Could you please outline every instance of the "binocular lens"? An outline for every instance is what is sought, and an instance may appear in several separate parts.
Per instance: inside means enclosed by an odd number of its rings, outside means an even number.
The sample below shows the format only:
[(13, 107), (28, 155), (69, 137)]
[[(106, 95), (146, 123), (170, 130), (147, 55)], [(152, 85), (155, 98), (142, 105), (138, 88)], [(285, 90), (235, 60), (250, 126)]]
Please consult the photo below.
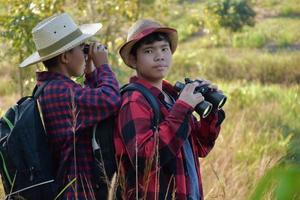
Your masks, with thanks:
[(225, 103), (227, 99), (225, 96), (223, 99), (221, 99), (218, 105), (218, 109), (221, 109)]
[(208, 106), (204, 111), (202, 115), (203, 118), (206, 118), (210, 113), (212, 109), (212, 106)]
[(213, 107), (212, 104), (206, 101), (203, 101), (198, 104), (196, 106), (194, 110), (203, 118), (206, 118), (210, 113)]

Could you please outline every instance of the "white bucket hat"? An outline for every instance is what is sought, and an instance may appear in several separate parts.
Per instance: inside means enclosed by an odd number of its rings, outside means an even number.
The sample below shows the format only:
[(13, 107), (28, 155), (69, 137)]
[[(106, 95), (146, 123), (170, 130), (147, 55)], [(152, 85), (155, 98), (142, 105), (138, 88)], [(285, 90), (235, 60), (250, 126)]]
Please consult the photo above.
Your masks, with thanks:
[(94, 35), (98, 31), (101, 29), (102, 25), (101, 23), (85, 24), (78, 26), (68, 14), (64, 13), (62, 14), (53, 16), (48, 18), (37, 24), (37, 26), (33, 28), (32, 32), (33, 38), (37, 51), (23, 61), (20, 65), (20, 67), (24, 67), (43, 61), (50, 59), (75, 47), (79, 45), (86, 40)]

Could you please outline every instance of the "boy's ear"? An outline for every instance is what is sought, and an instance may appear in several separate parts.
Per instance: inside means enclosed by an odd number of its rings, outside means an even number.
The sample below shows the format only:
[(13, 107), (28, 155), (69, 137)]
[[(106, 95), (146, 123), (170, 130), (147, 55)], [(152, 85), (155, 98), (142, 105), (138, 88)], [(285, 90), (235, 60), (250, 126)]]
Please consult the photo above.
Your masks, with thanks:
[(66, 64), (70, 61), (67, 60), (69, 59), (67, 53), (65, 52), (63, 53), (59, 56), (60, 63), (61, 62), (62, 64)]
[(132, 66), (135, 70), (136, 68), (136, 57), (130, 54), (129, 56), (129, 60), (128, 61), (131, 67)]

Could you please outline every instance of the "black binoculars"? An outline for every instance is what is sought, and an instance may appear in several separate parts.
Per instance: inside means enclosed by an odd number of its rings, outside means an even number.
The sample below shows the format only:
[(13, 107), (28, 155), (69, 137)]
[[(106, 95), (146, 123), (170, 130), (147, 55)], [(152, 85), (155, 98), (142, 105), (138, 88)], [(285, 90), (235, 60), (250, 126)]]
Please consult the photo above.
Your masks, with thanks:
[[(84, 44), (83, 51), (84, 54), (87, 55), (88, 55), (90, 46), (90, 44)], [(101, 45), (97, 46), (98, 51), (99, 50), (101, 46), (99, 46)], [(107, 50), (107, 46), (104, 46), (104, 49)]]
[[(205, 100), (196, 105), (195, 109), (194, 110), (203, 118), (207, 117), (213, 109), (221, 109), (224, 105), (227, 99), (227, 97), (223, 94), (217, 91), (210, 88), (209, 88), (207, 84), (199, 86), (197, 86), (194, 91), (194, 93), (201, 93), (203, 96)], [(197, 80), (192, 80), (188, 78), (185, 78), (185, 83), (184, 83), (177, 81), (174, 87), (175, 90), (180, 93), (182, 91), (186, 84), (190, 83), (197, 82), (201, 83), (203, 81)]]
[(84, 44), (83, 51), (83, 52), (86, 56), (87, 54), (88, 56), (89, 50), (90, 45), (88, 44)]

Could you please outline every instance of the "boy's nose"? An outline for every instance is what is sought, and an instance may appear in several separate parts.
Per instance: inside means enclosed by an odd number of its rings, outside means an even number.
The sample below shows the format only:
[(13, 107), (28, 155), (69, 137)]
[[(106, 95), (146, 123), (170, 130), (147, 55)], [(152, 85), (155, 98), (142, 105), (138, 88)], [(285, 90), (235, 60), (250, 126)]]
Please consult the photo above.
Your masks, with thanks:
[(157, 61), (163, 61), (165, 59), (162, 57), (158, 57), (154, 60)]
[(161, 53), (157, 53), (155, 57), (155, 61), (163, 61), (164, 59), (163, 54)]

